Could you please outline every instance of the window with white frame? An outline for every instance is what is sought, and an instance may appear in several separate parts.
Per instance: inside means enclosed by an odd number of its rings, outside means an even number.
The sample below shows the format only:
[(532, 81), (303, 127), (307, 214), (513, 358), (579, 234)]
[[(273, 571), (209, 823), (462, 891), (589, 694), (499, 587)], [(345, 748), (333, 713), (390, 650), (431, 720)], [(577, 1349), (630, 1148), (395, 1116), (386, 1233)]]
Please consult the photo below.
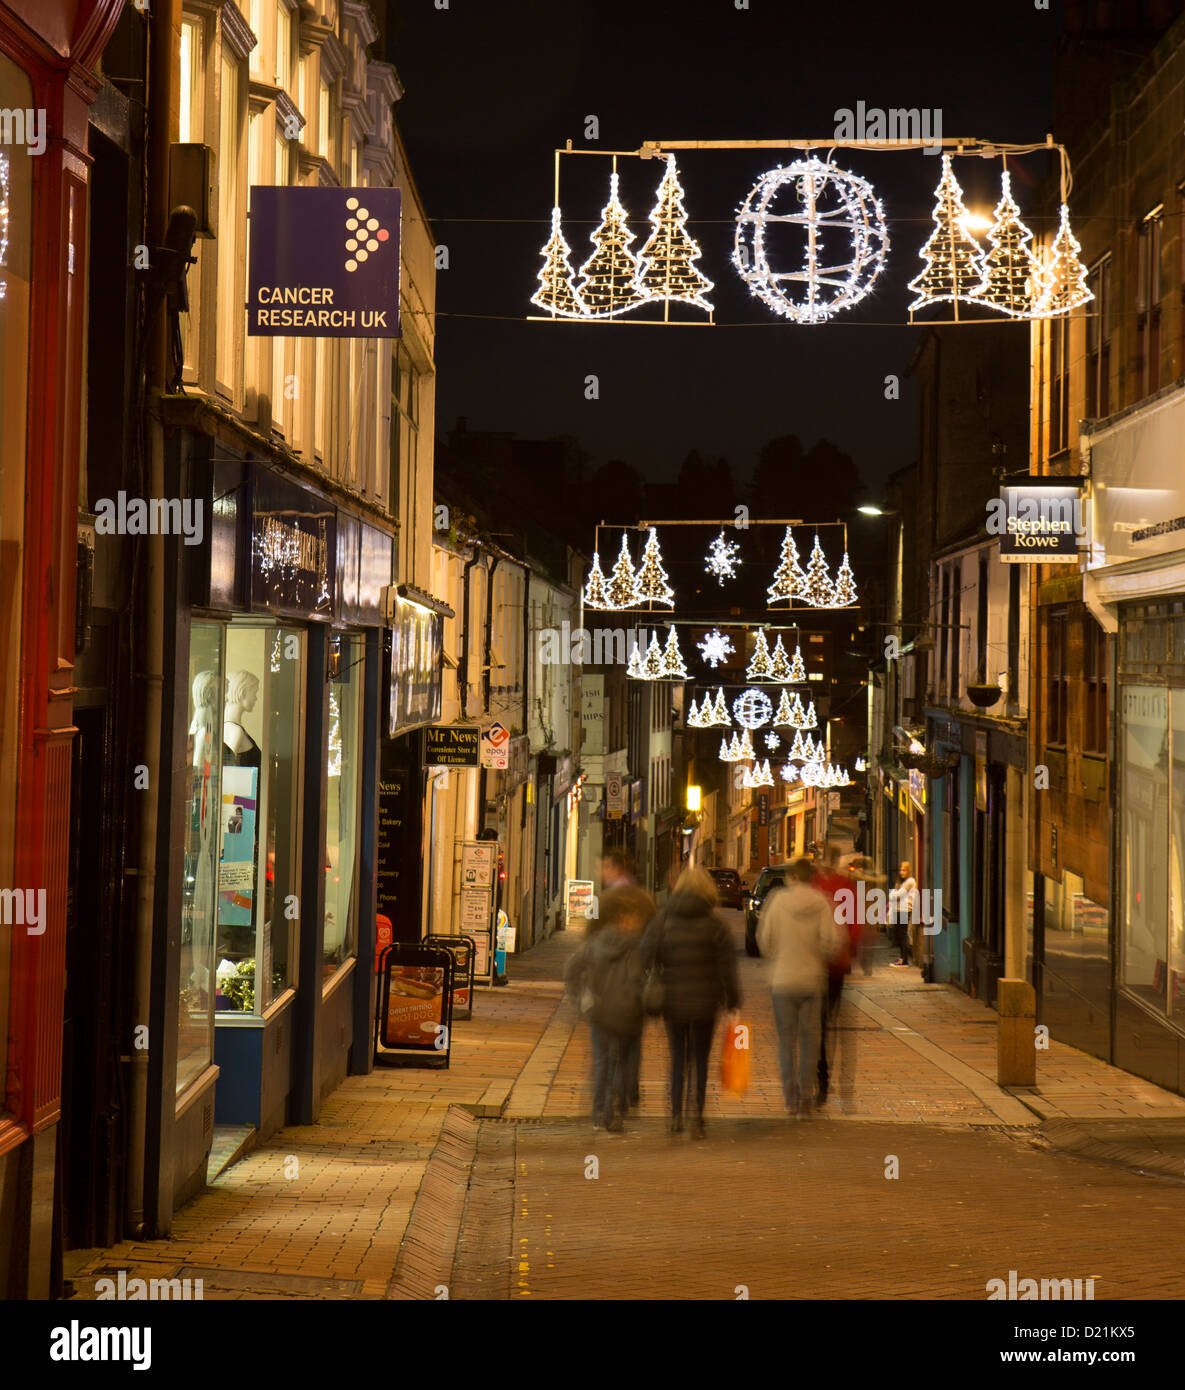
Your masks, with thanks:
[(276, 12), (276, 29), (274, 82), (276, 86), (287, 91), (292, 75), (292, 56), (293, 32), (292, 11), (287, 4), (280, 0)]
[(232, 402), (238, 399), (244, 326), (242, 278), (246, 219), (243, 203), (244, 145), (247, 87), (244, 63), (223, 38), (221, 65), (221, 90), (219, 103), (217, 289), (216, 333), (216, 385)]

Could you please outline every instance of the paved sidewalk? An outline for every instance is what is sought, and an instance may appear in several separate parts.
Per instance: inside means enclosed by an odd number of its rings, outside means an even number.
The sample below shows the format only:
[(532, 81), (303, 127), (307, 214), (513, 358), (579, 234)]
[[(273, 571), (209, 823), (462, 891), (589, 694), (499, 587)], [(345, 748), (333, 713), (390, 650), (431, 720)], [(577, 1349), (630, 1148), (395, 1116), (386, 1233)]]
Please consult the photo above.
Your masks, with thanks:
[[(587, 1030), (562, 992), (562, 966), (582, 937), (563, 932), (511, 962), (509, 987), (478, 992), (474, 1019), (456, 1023), (449, 1071), (402, 1069), (349, 1078), (326, 1100), (317, 1125), (288, 1128), (223, 1172), (206, 1192), (177, 1214), (169, 1239), (66, 1254), (66, 1273), (81, 1298), (94, 1298), (94, 1280), (124, 1268), (130, 1277), (202, 1277), (206, 1298), (400, 1298), (416, 1279), (432, 1293), (427, 1268), (450, 1254), (432, 1248), (460, 1227), (469, 1164), (482, 1143), (506, 1159), (496, 1125), (484, 1141), (475, 1116), (563, 1124), (581, 1118), (572, 1135), (586, 1133), (590, 1063)], [(1023, 1131), (1038, 1145), (1180, 1177), (1185, 1136), (1185, 1100), (1054, 1041), (1039, 1057), (1038, 1087), (1031, 1091), (1003, 1092), (995, 1083), (995, 1013), (946, 985), (925, 985), (916, 972), (880, 967), (849, 979), (834, 1038), (833, 1087), (825, 1112), (832, 1134), (861, 1123), (932, 1128)], [(783, 1111), (765, 963), (739, 956), (744, 1018), (752, 1028), (752, 1083), (744, 1098), (709, 1088), (708, 1123), (740, 1132), (778, 1120)], [(667, 1109), (665, 1040), (661, 1026), (651, 1023), (644, 1042), (639, 1127), (657, 1133)], [(739, 945), (741, 914), (727, 913)], [(414, 1207), (423, 1219), (408, 1234)], [(1159, 1149), (1155, 1134), (1172, 1131)], [(513, 1125), (502, 1131), (513, 1149)]]

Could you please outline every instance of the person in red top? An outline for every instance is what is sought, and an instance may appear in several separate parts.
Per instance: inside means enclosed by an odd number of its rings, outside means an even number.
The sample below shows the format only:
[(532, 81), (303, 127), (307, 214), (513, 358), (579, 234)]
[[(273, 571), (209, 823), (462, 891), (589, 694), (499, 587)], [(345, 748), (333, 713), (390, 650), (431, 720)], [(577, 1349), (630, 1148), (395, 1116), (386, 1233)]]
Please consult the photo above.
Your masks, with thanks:
[[(837, 909), (835, 922), (845, 929), (840, 934), (846, 937), (847, 948), (828, 965), (828, 990), (824, 1004), (817, 1076), (818, 1080), (817, 1105), (825, 1104), (829, 1089), (829, 1066), (827, 1054), (828, 1028), (834, 1029), (837, 1019), (844, 981), (851, 968), (851, 961), (859, 956), (861, 923), (853, 922), (845, 926)], [(829, 845), (825, 848), (821, 865), (812, 879), (812, 885), (830, 899), (834, 907), (836, 894), (841, 890), (853, 890), (853, 879), (839, 868), (837, 850)], [(842, 917), (851, 917), (857, 914), (846, 912)]]

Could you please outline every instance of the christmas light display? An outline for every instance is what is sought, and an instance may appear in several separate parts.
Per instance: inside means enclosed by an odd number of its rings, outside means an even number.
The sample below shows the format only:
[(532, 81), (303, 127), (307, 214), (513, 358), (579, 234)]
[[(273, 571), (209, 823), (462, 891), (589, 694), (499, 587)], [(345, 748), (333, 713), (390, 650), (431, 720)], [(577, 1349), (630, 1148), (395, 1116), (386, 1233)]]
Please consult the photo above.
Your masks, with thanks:
[(753, 771), (753, 787), (773, 786), (773, 778), (768, 758), (759, 764), (755, 764)]
[(642, 663), (642, 656), (636, 640), (632, 648), (627, 666), (627, 677), (638, 679), (645, 679)]
[(754, 770), (753, 766), (748, 766), (743, 771), (741, 784), (744, 789), (751, 789), (755, 788), (757, 784), (754, 779)]
[(795, 654), (790, 664), (790, 675), (788, 679), (789, 683), (806, 683), (807, 676), (799, 644), (796, 644)]
[(688, 674), (678, 644), (676, 629), (672, 625), (669, 629), (663, 654), (662, 677), (687, 679)]
[(635, 579), (633, 606), (662, 604), (673, 608), (675, 595), (663, 565), (655, 528), (651, 527)]
[(917, 297), (909, 306), (910, 312), (941, 302), (974, 301), (983, 280), (983, 254), (976, 238), (968, 228), (969, 214), (964, 202), (962, 189), (954, 175), (949, 154), (943, 154), (941, 179), (935, 191), (934, 230), (920, 252), (925, 267), (908, 285)]
[(1038, 287), (1039, 265), (1030, 247), (1033, 232), (1020, 220), (1019, 209), (1012, 196), (1009, 172), (1005, 168), (1001, 181), (1001, 198), (994, 211), (994, 222), (986, 237), (990, 248), (983, 256), (981, 281), (975, 291), (976, 297), (989, 306), (1013, 317), (1026, 318), (1031, 315)]
[(788, 757), (789, 760), (796, 761), (801, 763), (806, 762), (808, 757), (806, 745), (803, 738), (802, 732), (798, 731), (795, 735)]
[(777, 709), (772, 721), (772, 727), (794, 727), (793, 722), (792, 708), (788, 692), (784, 690), (781, 693)]
[(663, 651), (658, 642), (657, 634), (652, 634), (642, 665), (643, 678), (649, 680), (656, 680), (662, 678), (664, 663)]
[(772, 667), (768, 645), (764, 630), (758, 629), (756, 636), (754, 652), (746, 671), (746, 678), (751, 681), (770, 675)]
[(772, 583), (766, 591), (770, 604), (784, 600), (792, 601), (800, 595), (806, 584), (806, 576), (800, 565), (797, 549), (791, 529), (787, 527), (781, 547), (780, 561)]
[(1094, 298), (1086, 283), (1087, 271), (1080, 258), (1080, 246), (1070, 229), (1068, 207), (1063, 203), (1060, 208), (1059, 227), (1051, 247), (1040, 264), (1038, 299), (1034, 309), (1034, 317), (1055, 317), (1069, 312)]
[[(752, 293), (776, 313), (802, 324), (822, 323), (866, 297), (883, 267), (889, 243), (882, 205), (865, 179), (813, 157), (767, 171), (751, 190), (737, 214), (732, 263)], [(766, 237), (774, 224), (788, 224), (804, 230), (802, 256), (798, 269), (782, 270), (771, 267), (767, 254)]]
[(574, 287), (572, 268), (569, 261), (570, 249), (563, 236), (561, 226), (561, 209), (554, 207), (551, 216), (551, 234), (541, 253), (545, 260), (539, 274), (539, 287), (531, 298), (531, 303), (559, 317), (580, 318), (588, 316), (586, 306), (582, 303)]
[(737, 723), (747, 730), (756, 729), (769, 722), (773, 712), (772, 703), (763, 691), (755, 689), (747, 689), (733, 703), (732, 710)]
[(799, 727), (804, 730), (810, 730), (818, 727), (818, 723), (814, 703), (809, 702)]
[(770, 674), (770, 679), (782, 683), (788, 683), (791, 679), (791, 665), (783, 644), (781, 636), (779, 634), (772, 655)]
[(722, 687), (719, 687), (712, 709), (711, 721), (712, 725), (720, 727), (731, 727), (732, 721), (727, 708)]
[(646, 296), (638, 291), (636, 281), (639, 269), (637, 258), (630, 250), (635, 237), (628, 227), (627, 214), (618, 197), (618, 175), (615, 170), (610, 177), (610, 197), (601, 211), (601, 222), (592, 234), (593, 251), (580, 269), (581, 280), (576, 290), (577, 298), (584, 307), (583, 317), (596, 319), (613, 317), (646, 302)]
[(767, 748), (771, 750), (776, 750), (779, 746), (781, 741), (776, 734), (771, 732), (765, 735), (764, 743)]
[(867, 760), (862, 756), (858, 756), (855, 762), (855, 767), (856, 771), (861, 772), (866, 771), (868, 766)]
[(635, 288), (643, 298), (682, 302), (710, 311), (713, 306), (703, 295), (714, 286), (695, 264), (703, 252), (686, 230), (687, 214), (683, 204), (684, 192), (680, 184), (673, 155), (668, 155), (666, 169), (657, 191), (657, 199), (650, 216), (651, 232), (640, 253)]
[(740, 552), (739, 546), (726, 538), (722, 530), (709, 548), (705, 561), (705, 570), (716, 577), (722, 587), (726, 579), (736, 578), (736, 568), (741, 562), (738, 557)]
[(746, 727), (739, 737), (737, 745), (739, 756), (744, 759), (754, 760), (755, 753), (750, 730)]
[(799, 730), (809, 727), (805, 721), (805, 713), (800, 694), (795, 692), (790, 706), (788, 723), (790, 727)]
[(609, 578), (605, 585), (605, 595), (608, 607), (615, 609), (625, 609), (630, 607), (636, 602), (636, 574), (629, 551), (627, 536), (623, 532), (619, 555)]
[(848, 607), (858, 603), (858, 597), (854, 580), (854, 576), (850, 566), (848, 555), (845, 551), (841, 565), (837, 573), (832, 599), (832, 606), (839, 608)]
[(799, 768), (793, 762), (788, 762), (779, 769), (779, 774), (782, 780), (788, 784), (792, 783), (799, 778)]
[(599, 554), (594, 551), (593, 560), (582, 597), (584, 606), (593, 609), (608, 609), (612, 608), (606, 589), (606, 581), (600, 565)]
[(815, 607), (827, 608), (835, 605), (835, 589), (830, 578), (825, 557), (817, 533), (816, 533), (800, 597), (808, 604)]
[(729, 655), (735, 652), (730, 636), (721, 633), (718, 629), (714, 629), (697, 644), (704, 662), (714, 669), (726, 661)]
[(824, 779), (824, 769), (823, 764), (816, 762), (804, 762), (800, 769), (799, 775), (804, 786), (813, 787), (819, 787), (823, 785)]
[(693, 697), (689, 710), (686, 716), (686, 723), (688, 727), (697, 728), (701, 728), (706, 727), (703, 713), (697, 708), (697, 703)]
[(727, 762), (735, 762), (741, 760), (740, 746), (738, 736), (734, 733), (731, 740), (722, 738), (720, 747), (719, 760)]

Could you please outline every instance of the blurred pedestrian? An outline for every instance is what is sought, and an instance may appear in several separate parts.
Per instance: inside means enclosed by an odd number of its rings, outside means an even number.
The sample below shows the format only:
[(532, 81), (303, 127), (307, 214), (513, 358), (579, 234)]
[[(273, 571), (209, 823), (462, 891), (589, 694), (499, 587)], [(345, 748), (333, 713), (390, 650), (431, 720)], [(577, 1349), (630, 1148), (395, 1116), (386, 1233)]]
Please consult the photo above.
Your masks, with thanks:
[[(813, 876), (812, 885), (829, 901), (840, 948), (838, 954), (827, 962), (827, 990), (823, 997), (817, 1072), (818, 1083), (816, 1101), (819, 1106), (825, 1103), (829, 1094), (830, 1071), (828, 1056), (829, 1033), (833, 1044), (837, 1033), (838, 1016), (844, 982), (859, 948), (861, 929), (855, 909), (856, 888), (853, 879), (840, 868), (838, 851), (829, 844), (825, 851), (822, 864)], [(839, 911), (836, 896), (841, 892), (850, 895), (843, 912)]]
[[(858, 936), (858, 945), (853, 952), (854, 958), (858, 958), (865, 978), (872, 975), (871, 956), (875, 934), (869, 931), (860, 904), (864, 901), (869, 890), (883, 885), (883, 877), (875, 872), (873, 861), (867, 856), (853, 855), (846, 865), (855, 897), (853, 912), (856, 924), (853, 940)], [(861, 895), (861, 884), (864, 888), (864, 896)]]
[(627, 850), (619, 848), (611, 848), (602, 855), (600, 865), (603, 891), (607, 892), (613, 888), (634, 885), (638, 883), (635, 859)]
[(641, 996), (643, 975), (639, 954), (642, 933), (652, 914), (653, 902), (645, 892), (635, 886), (626, 885), (603, 894), (596, 928), (567, 964), (564, 974), (565, 984), (588, 1020), (593, 1058), (593, 1128), (620, 1134), (624, 1129), (623, 1118), (631, 1102), (631, 1088), (637, 1085), (637, 1065), (644, 1019)]
[(917, 885), (912, 873), (911, 863), (903, 860), (899, 866), (896, 883), (889, 893), (889, 917), (892, 924), (899, 955), (893, 963), (894, 967), (907, 967), (911, 962), (910, 935), (910, 925), (917, 896)]
[(715, 910), (718, 900), (714, 879), (701, 867), (688, 867), (678, 876), (669, 899), (645, 932), (640, 955), (644, 971), (660, 968), (663, 994), (662, 1013), (667, 1032), (670, 1054), (670, 1079), (671, 1133), (681, 1132), (684, 1127), (684, 1084), (694, 1068), (695, 1096), (691, 1128), (692, 1138), (703, 1139), (708, 1063), (717, 1015), (721, 1007), (736, 1012), (740, 1003), (735, 947), (728, 929)]
[(770, 985), (779, 1041), (779, 1055), (786, 1108), (789, 1114), (803, 1119), (811, 1114), (821, 1028), (823, 999), (827, 989), (829, 962), (840, 955), (842, 944), (830, 900), (810, 883), (815, 869), (810, 860), (802, 857), (792, 864), (790, 884), (768, 895), (760, 915), (757, 938), (761, 956), (770, 963)]

